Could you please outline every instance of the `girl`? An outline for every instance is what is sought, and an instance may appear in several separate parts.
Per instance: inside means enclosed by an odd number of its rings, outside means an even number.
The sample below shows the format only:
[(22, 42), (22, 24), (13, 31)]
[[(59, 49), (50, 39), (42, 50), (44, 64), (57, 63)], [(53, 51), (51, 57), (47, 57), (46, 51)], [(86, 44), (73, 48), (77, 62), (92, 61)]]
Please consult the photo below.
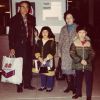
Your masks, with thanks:
[(53, 60), (56, 50), (54, 38), (55, 38), (51, 30), (48, 26), (46, 26), (42, 28), (39, 36), (40, 40), (38, 40), (37, 44), (36, 51), (35, 55), (38, 60), (39, 60), (40, 64), (40, 70), (41, 84), (41, 88), (40, 86), (39, 91), (42, 91), (46, 89), (47, 93), (48, 92), (52, 91), (54, 83), (54, 68), (55, 70), (54, 65), (54, 60)]

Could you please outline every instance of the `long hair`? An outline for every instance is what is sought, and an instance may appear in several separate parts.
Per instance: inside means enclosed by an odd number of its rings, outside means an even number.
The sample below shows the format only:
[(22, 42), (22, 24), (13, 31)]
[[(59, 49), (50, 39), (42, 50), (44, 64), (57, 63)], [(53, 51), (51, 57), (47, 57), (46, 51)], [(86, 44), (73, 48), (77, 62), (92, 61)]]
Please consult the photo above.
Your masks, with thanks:
[(50, 27), (46, 26), (42, 27), (42, 28), (40, 32), (39, 38), (42, 39), (43, 38), (42, 34), (43, 30), (47, 30), (48, 32), (48, 37), (50, 38), (54, 38), (55, 40), (55, 36), (52, 31)]

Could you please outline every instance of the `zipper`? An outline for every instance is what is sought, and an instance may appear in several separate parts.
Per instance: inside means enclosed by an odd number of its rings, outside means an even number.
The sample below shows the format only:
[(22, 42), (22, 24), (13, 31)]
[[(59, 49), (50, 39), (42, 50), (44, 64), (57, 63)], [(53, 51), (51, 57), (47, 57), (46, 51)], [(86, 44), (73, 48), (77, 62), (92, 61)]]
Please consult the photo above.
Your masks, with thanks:
[[(84, 44), (83, 46), (83, 61), (84, 59)], [(82, 70), (84, 73), (84, 69), (85, 69), (83, 64), (83, 70)]]

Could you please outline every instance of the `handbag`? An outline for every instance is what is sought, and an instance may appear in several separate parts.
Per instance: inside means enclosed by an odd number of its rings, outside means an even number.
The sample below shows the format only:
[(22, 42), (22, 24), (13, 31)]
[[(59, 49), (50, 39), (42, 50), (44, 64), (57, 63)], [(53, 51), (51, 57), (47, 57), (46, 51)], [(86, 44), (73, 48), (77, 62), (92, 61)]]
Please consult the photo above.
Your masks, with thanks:
[(53, 64), (53, 60), (49, 60), (44, 63), (46, 64), (41, 64), (40, 68), (39, 73), (48, 73), (51, 68), (52, 68)]
[(48, 73), (48, 69), (47, 66), (44, 65), (40, 67), (39, 72), (40, 73)]
[(33, 65), (32, 63), (33, 68), (32, 66), (32, 72), (35, 73), (39, 73), (39, 69), (40, 63), (37, 59), (33, 59)]
[(1, 78), (1, 82), (6, 82), (15, 84), (19, 84), (22, 83), (22, 76), (23, 62), (23, 58), (22, 57), (14, 58), (16, 57), (13, 58), (5, 56), (3, 56), (2, 65), (2, 71)]

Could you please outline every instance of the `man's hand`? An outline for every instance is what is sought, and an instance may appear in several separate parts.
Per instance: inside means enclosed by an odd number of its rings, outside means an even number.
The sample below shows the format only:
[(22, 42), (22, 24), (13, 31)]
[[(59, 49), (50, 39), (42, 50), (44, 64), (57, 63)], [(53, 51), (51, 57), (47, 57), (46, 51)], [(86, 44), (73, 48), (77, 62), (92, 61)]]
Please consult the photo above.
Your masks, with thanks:
[(15, 54), (15, 50), (13, 49), (11, 49), (9, 53), (9, 56), (14, 56)]

